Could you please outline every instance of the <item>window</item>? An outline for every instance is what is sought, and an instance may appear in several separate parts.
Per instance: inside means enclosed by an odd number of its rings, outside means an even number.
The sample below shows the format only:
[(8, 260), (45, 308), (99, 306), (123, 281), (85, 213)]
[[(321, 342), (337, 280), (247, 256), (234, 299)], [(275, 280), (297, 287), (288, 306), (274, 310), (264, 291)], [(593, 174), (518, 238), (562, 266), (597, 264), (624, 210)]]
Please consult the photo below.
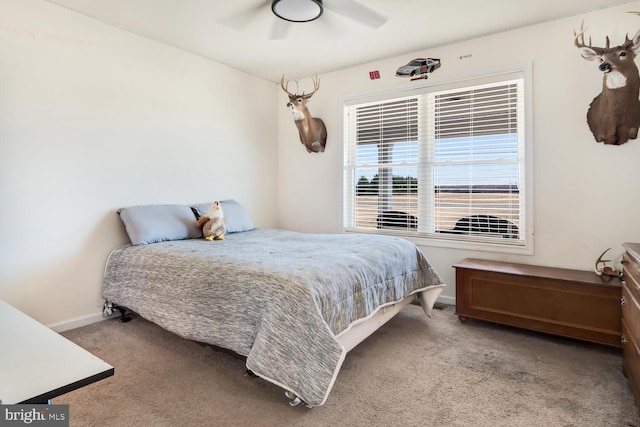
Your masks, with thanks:
[(344, 229), (349, 231), (396, 234), (451, 247), (480, 248), (492, 247), (530, 249), (532, 233), (527, 225), (532, 208), (526, 180), (530, 158), (525, 152), (525, 72), (514, 72), (440, 86), (427, 86), (409, 91), (374, 95), (344, 100), (344, 135), (345, 140), (344, 175)]

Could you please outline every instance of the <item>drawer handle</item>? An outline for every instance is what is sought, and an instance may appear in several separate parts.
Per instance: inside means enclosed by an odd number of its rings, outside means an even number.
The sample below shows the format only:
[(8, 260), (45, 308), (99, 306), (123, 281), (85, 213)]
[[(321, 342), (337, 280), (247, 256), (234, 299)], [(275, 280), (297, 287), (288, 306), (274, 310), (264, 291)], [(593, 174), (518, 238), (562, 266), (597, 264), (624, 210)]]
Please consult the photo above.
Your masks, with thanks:
[(626, 301), (627, 303), (625, 296), (622, 296), (620, 300), (621, 304), (621, 306), (622, 306), (626, 305)]
[(626, 344), (627, 342), (626, 336), (623, 334), (621, 337), (621, 344)]

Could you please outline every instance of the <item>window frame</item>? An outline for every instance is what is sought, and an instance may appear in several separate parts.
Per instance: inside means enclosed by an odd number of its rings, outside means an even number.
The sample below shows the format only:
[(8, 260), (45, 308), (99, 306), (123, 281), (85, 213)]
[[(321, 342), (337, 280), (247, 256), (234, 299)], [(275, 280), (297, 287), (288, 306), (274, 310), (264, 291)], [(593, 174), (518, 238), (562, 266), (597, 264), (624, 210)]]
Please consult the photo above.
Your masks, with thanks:
[[(531, 76), (532, 64), (529, 63), (518, 67), (434, 83), (430, 81), (412, 82), (411, 86), (406, 85), (396, 86), (381, 90), (346, 94), (339, 99), (341, 112), (340, 131), (343, 153), (341, 173), (342, 191), (342, 206), (340, 220), (340, 228), (347, 233), (354, 232), (364, 234), (387, 234), (405, 238), (420, 246), (430, 246), (454, 249), (533, 255), (534, 251), (533, 161), (532, 108), (532, 80)], [(373, 102), (383, 102), (395, 99), (454, 89), (460, 89), (490, 83), (513, 80), (514, 77), (523, 80), (524, 134), (522, 161), (524, 168), (521, 184), (525, 189), (523, 214), (525, 218), (524, 225), (520, 230), (524, 241), (523, 245), (508, 244), (497, 239), (493, 241), (484, 241), (474, 240), (472, 236), (461, 236), (449, 235), (445, 237), (417, 235), (412, 232), (384, 229), (363, 229), (347, 228), (345, 221), (345, 217), (353, 207), (348, 204), (348, 190), (353, 194), (358, 180), (354, 178), (352, 188), (348, 188), (347, 173), (353, 170), (347, 157), (355, 154), (355, 145), (349, 146), (347, 123), (347, 111), (349, 106)], [(418, 203), (422, 204), (427, 201), (423, 196)], [(428, 191), (426, 198), (430, 198)], [(423, 185), (419, 180), (419, 185)]]

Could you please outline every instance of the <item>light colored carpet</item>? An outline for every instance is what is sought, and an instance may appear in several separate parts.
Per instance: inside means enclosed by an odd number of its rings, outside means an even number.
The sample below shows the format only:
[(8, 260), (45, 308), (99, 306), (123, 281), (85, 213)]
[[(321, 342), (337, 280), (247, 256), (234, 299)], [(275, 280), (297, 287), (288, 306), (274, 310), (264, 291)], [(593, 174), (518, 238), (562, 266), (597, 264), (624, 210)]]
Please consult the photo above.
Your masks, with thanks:
[(245, 375), (244, 361), (228, 354), (176, 336), (138, 317), (127, 323), (109, 320), (64, 333), (69, 338), (115, 367), (115, 376), (56, 398), (53, 403), (70, 405), (71, 426), (349, 426), (448, 426), (569, 427), (640, 426), (640, 421), (627, 381), (622, 372), (622, 356), (619, 350), (472, 320), (465, 325), (459, 323), (452, 307), (434, 311), (434, 318), (426, 318), (418, 306), (409, 305), (395, 318), (349, 353), (326, 404), (312, 409), (290, 406), (281, 389), (263, 380)]

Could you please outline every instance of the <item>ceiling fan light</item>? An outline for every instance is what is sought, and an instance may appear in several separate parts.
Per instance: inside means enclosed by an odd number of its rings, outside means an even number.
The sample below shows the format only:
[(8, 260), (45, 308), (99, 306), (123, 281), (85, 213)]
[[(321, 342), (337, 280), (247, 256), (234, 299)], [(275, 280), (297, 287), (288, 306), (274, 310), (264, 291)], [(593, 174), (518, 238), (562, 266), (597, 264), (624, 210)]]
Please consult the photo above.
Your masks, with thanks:
[(273, 0), (271, 9), (275, 15), (280, 18), (292, 22), (307, 22), (312, 21), (320, 17), (323, 12), (322, 0)]

